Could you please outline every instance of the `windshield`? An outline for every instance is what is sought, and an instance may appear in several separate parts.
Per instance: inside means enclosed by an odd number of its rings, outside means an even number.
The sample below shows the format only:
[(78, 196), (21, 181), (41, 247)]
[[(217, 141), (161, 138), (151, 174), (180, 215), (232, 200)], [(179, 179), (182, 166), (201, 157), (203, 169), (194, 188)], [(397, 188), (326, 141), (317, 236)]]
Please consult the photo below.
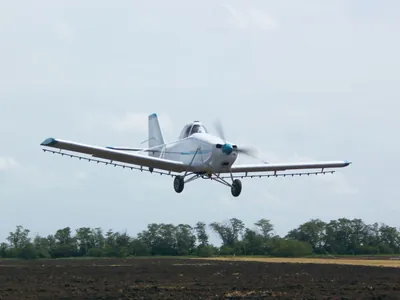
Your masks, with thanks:
[(196, 124), (194, 125), (193, 126), (191, 130), (190, 135), (196, 133), (206, 133), (206, 132), (205, 128), (202, 125)]
[(194, 123), (190, 124), (189, 124), (184, 127), (181, 133), (180, 138), (186, 138), (191, 135), (195, 133), (207, 133), (207, 131), (205, 127), (201, 124)]

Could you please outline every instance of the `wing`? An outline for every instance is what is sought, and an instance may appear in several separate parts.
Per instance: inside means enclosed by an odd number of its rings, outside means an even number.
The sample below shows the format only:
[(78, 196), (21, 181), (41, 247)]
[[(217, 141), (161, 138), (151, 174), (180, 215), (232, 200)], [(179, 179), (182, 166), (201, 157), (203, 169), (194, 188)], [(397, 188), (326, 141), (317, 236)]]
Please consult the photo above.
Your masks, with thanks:
[[(88, 155), (93, 158), (88, 158), (77, 156), (59, 151), (53, 151), (44, 149), (44, 151), (48, 151), (56, 154), (60, 154), (81, 159), (109, 164), (117, 165), (114, 161), (133, 165), (141, 166), (140, 170), (144, 166), (150, 168), (160, 169), (166, 171), (179, 173), (185, 171), (189, 166), (179, 161), (175, 161), (143, 155), (117, 150), (107, 147), (101, 147), (82, 144), (80, 143), (51, 138), (49, 138), (42, 142), (41, 146), (76, 152)], [(95, 158), (105, 159), (105, 162), (94, 159)], [(132, 168), (134, 167), (121, 165), (117, 166)], [(134, 149), (139, 151), (142, 149)]]
[(106, 148), (108, 149), (122, 151), (127, 151), (142, 152), (146, 152), (149, 150), (146, 148), (137, 148), (123, 147), (119, 147), (107, 146)]
[[(320, 162), (314, 162), (292, 163), (283, 163), (261, 164), (235, 165), (231, 167), (231, 173), (246, 173), (244, 175), (234, 177), (248, 177), (281, 176), (286, 176), (318, 174), (332, 173), (335, 171), (326, 171), (326, 169), (341, 168), (349, 166), (352, 163), (348, 161), (324, 161)], [(290, 173), (276, 173), (280, 171), (284, 172), (290, 170), (308, 170), (304, 172)], [(247, 173), (255, 173), (258, 172), (274, 172), (271, 174), (254, 174), (250, 175)], [(308, 171), (313, 169), (316, 171)]]

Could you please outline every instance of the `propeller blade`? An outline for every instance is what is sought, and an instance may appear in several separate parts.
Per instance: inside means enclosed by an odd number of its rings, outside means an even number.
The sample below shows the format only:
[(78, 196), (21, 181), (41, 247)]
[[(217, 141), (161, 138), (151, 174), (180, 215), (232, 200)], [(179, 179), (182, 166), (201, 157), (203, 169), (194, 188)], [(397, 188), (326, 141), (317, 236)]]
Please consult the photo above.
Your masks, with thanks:
[(258, 152), (256, 148), (252, 147), (238, 147), (237, 152), (249, 156), (250, 156), (265, 163), (269, 163), (263, 160), (258, 156)]
[[(263, 162), (264, 163), (269, 163), (259, 158), (257, 154), (257, 149), (253, 147), (238, 147), (237, 150), (237, 152), (245, 155), (250, 156), (254, 158)], [(221, 120), (220, 119), (216, 119), (213, 124), (217, 132), (219, 137), (226, 143), (226, 141), (224, 131)]]
[(214, 126), (216, 129), (220, 138), (225, 141), (226, 141), (223, 128), (221, 121), (219, 119), (214, 122)]
[(256, 155), (256, 151), (257, 152), (255, 148), (251, 147), (238, 147), (238, 152), (241, 153), (247, 154)]

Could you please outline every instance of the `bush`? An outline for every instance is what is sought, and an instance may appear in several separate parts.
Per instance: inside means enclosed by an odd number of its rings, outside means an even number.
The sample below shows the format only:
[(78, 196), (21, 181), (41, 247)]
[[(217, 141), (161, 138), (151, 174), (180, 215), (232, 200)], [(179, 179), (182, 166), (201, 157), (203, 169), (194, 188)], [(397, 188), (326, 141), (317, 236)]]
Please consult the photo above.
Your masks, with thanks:
[(272, 256), (283, 257), (300, 257), (312, 255), (313, 251), (312, 245), (310, 243), (296, 240), (277, 239), (272, 246), (271, 253)]
[(78, 254), (77, 250), (75, 246), (70, 244), (59, 244), (61, 245), (57, 245), (52, 251), (52, 257), (57, 258), (76, 257)]
[(220, 249), (219, 254), (222, 255), (231, 255), (235, 254), (234, 248), (227, 246), (222, 246)]
[(102, 257), (104, 254), (103, 250), (99, 248), (90, 248), (88, 251), (87, 256), (92, 257)]
[(208, 246), (200, 245), (197, 250), (197, 255), (201, 257), (209, 257), (213, 256), (216, 252), (214, 248), (212, 246)]
[(360, 246), (356, 247), (355, 252), (355, 254), (362, 255), (362, 254), (371, 255), (375, 255), (379, 253), (379, 251), (378, 247), (365, 245)]
[(27, 245), (20, 249), (18, 256), (19, 258), (31, 260), (29, 259), (36, 259), (37, 257), (37, 252), (35, 248), (32, 244), (27, 244)]

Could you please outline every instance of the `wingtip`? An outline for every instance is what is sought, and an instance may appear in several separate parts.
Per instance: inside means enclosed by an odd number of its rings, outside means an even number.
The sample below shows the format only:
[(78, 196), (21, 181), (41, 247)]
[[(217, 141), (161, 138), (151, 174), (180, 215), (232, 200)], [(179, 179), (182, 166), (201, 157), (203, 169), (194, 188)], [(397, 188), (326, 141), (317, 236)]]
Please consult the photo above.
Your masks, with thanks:
[(153, 113), (149, 115), (149, 118), (156, 118), (157, 116), (157, 114), (155, 113)]
[(344, 163), (345, 161), (345, 166), (348, 166), (353, 163), (350, 161), (345, 160)]
[(51, 146), (57, 143), (56, 139), (52, 138), (48, 138), (42, 142), (41, 145), (42, 146)]

